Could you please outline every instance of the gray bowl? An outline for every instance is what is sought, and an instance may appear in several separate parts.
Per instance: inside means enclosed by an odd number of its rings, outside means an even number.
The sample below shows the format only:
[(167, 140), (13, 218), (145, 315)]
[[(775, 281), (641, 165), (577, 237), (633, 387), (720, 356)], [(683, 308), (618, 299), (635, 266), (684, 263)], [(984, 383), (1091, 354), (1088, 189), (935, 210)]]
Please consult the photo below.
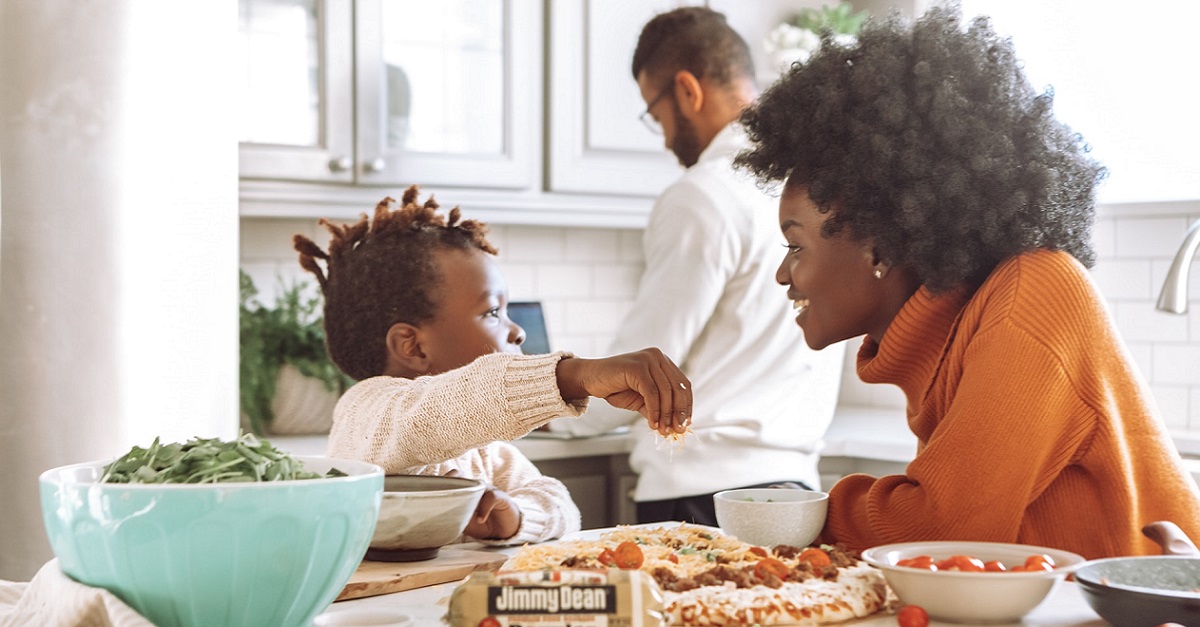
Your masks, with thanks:
[(379, 561), (417, 561), (435, 558), (441, 547), (456, 540), (466, 527), (485, 490), (485, 485), (477, 480), (455, 477), (406, 475), (389, 475), (384, 478), (384, 488), (378, 519), (365, 559)]
[(1200, 625), (1200, 558), (1187, 556), (1144, 556), (1100, 559), (1088, 562), (1074, 574), (1089, 605), (1106, 621), (1122, 627), (1152, 627), (1171, 622), (1186, 625)]

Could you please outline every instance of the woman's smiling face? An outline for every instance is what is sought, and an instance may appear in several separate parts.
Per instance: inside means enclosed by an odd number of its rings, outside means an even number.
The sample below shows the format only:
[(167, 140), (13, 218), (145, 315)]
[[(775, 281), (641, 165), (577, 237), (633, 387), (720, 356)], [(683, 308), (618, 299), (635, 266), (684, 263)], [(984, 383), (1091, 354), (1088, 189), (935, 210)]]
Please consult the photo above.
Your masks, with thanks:
[[(796, 304), (796, 322), (803, 330), (806, 343), (816, 351), (834, 343), (866, 334), (879, 341), (897, 310), (887, 305), (890, 268), (879, 264), (872, 245), (868, 241), (855, 239), (846, 229), (830, 237), (822, 236), (821, 229), (830, 214), (821, 214), (804, 186), (788, 184), (784, 189), (779, 205), (779, 223), (788, 249), (776, 273), (776, 281), (788, 288), (787, 295)], [(881, 270), (884, 278), (875, 277), (876, 270)]]

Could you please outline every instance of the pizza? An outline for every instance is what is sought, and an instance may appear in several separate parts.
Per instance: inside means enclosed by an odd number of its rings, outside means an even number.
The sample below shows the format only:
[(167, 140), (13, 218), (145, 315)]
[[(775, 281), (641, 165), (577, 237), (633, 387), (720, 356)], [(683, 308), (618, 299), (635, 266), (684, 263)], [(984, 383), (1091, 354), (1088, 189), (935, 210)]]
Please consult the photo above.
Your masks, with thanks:
[(502, 570), (528, 571), (544, 569), (637, 568), (650, 574), (662, 590), (664, 607), (672, 625), (820, 625), (836, 623), (873, 614), (888, 604), (888, 588), (880, 572), (859, 559), (858, 554), (837, 546), (805, 547), (779, 546), (770, 548), (751, 545), (708, 526), (681, 524), (677, 526), (623, 526), (601, 534), (597, 540), (569, 540), (525, 546), (509, 559)]

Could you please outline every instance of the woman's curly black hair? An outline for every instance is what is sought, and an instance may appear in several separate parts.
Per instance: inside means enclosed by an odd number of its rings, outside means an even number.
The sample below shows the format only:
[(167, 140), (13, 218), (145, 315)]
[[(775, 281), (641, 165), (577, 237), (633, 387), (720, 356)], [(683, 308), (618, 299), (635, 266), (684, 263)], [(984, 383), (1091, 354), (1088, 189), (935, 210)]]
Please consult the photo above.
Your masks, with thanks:
[(1082, 138), (1052, 116), (1053, 91), (1037, 94), (1026, 78), (1010, 40), (996, 35), (986, 17), (975, 18), (964, 30), (958, 6), (937, 6), (911, 24), (897, 14), (865, 24), (856, 44), (841, 47), (825, 36), (820, 51), (804, 64), (797, 64), (740, 117), (755, 147), (740, 154), (735, 162), (765, 182), (782, 180), (804, 187), (822, 212), (833, 211), (825, 224), (826, 237), (847, 228), (853, 237), (874, 240), (883, 262), (912, 268), (924, 286), (939, 293), (964, 282), (979, 284), (999, 262), (1019, 253), (1040, 248), (1065, 250), (1089, 268), (1096, 261), (1090, 242), (1096, 188), (1106, 170), (1088, 156)]
[[(436, 211), (440, 207), (431, 196), (424, 204), (417, 204), (418, 187), (412, 186), (403, 194), (401, 206), (393, 210), (394, 198), (384, 198), (376, 207), (373, 219), (369, 222), (366, 213), (354, 224), (336, 225), (324, 219), (319, 221), (332, 235), (328, 253), (299, 233), (292, 238), (302, 267), (315, 275), (324, 295), (324, 324), (329, 357), (347, 375), (356, 380), (381, 375), (386, 367), (386, 334), (394, 324), (403, 322), (418, 325), (435, 317), (437, 288), (445, 279), (438, 274), (433, 255), (434, 250), (480, 250), (494, 255), (498, 252), (486, 239), (486, 224), (473, 220), (460, 221), (460, 210), (455, 206), (447, 218)], [(322, 271), (317, 259), (324, 260), (328, 272)]]

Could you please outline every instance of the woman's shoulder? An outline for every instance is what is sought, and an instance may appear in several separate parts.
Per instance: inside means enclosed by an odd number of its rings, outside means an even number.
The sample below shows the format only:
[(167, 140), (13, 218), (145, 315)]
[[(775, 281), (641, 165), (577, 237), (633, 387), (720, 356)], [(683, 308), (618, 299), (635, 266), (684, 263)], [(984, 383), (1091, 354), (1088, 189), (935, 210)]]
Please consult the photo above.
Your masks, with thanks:
[(981, 286), (975, 300), (988, 310), (992, 319), (1001, 318), (1037, 335), (1064, 332), (1076, 332), (1084, 328), (1107, 324), (1108, 316), (1103, 299), (1089, 272), (1080, 262), (1067, 252), (1055, 250), (1035, 250), (1018, 255), (1000, 264)]

